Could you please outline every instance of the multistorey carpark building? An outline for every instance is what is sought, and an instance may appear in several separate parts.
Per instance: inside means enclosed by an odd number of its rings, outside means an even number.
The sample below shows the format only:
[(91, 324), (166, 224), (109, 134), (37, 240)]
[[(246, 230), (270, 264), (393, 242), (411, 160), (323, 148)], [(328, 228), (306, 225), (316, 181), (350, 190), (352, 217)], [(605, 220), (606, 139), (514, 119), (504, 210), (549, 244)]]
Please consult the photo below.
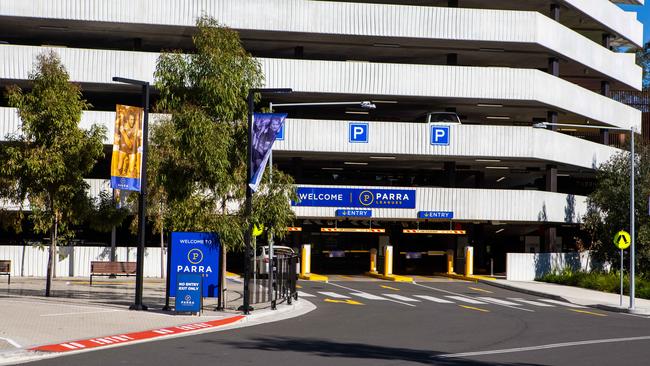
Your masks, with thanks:
[[(395, 272), (430, 272), (443, 270), (440, 253), (452, 249), (460, 259), (464, 246), (474, 246), (476, 271), (487, 270), (491, 259), (497, 272), (504, 269), (506, 252), (572, 251), (581, 237), (580, 222), (587, 209), (586, 196), (593, 190), (597, 167), (622, 150), (626, 130), (641, 128), (641, 112), (609, 97), (612, 90), (640, 91), (643, 75), (632, 54), (616, 50), (640, 48), (644, 30), (635, 13), (623, 11), (617, 2), (643, 6), (643, 0), (388, 0), (362, 1), (268, 0), (0, 0), (0, 85), (25, 84), (36, 55), (53, 47), (93, 108), (84, 114), (82, 124), (103, 123), (111, 134), (116, 103), (140, 105), (139, 91), (113, 82), (113, 76), (152, 81), (157, 58), (162, 50), (177, 49), (191, 52), (196, 18), (206, 14), (239, 32), (244, 46), (261, 64), (267, 88), (292, 88), (294, 93), (264, 95), (258, 107), (288, 103), (306, 103), (298, 106), (273, 108), (289, 114), (281, 139), (274, 144), (273, 164), (294, 176), (302, 202), (293, 204), (297, 219), (285, 242), (289, 245), (312, 244), (313, 271), (366, 271), (369, 249), (395, 246)], [(17, 130), (19, 119), (4, 99), (0, 112), (1, 136)], [(89, 178), (95, 191), (107, 186), (109, 162), (103, 160)], [(577, 125), (569, 127), (532, 128), (540, 122)], [(461, 123), (441, 122), (436, 118), (457, 115)], [(596, 130), (580, 126), (603, 126), (611, 129)], [(327, 101), (341, 104), (317, 105)]]

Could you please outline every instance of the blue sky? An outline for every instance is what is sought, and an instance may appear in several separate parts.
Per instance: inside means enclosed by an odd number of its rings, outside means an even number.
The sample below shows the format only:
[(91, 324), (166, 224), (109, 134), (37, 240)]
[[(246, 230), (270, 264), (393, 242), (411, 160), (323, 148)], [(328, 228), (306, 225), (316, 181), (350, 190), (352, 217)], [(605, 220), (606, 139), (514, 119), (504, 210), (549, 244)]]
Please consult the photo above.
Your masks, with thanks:
[(646, 0), (646, 2), (649, 5), (641, 6), (621, 5), (622, 8), (626, 10), (637, 11), (638, 15), (638, 19), (644, 24), (644, 42), (650, 41), (650, 3)]

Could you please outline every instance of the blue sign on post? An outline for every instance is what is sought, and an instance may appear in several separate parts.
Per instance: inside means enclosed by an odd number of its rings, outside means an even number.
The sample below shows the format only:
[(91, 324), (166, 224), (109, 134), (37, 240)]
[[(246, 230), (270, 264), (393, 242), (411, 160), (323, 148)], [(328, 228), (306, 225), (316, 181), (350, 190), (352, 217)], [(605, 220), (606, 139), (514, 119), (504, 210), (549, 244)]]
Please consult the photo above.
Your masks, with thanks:
[(337, 209), (335, 215), (338, 217), (371, 217), (372, 215), (372, 211), (370, 210), (356, 209)]
[(276, 134), (276, 141), (280, 141), (284, 140), (285, 134), (285, 129), (286, 123), (283, 123), (280, 128)]
[(454, 215), (454, 213), (453, 212), (445, 211), (419, 211), (418, 214), (418, 218), (423, 219), (453, 219)]
[(349, 122), (349, 143), (368, 143), (369, 139), (369, 127), (368, 123), (361, 123)]
[(450, 141), (450, 126), (430, 125), (430, 145), (449, 145)]
[(200, 274), (183, 274), (179, 273), (176, 277), (175, 295), (175, 312), (186, 312), (199, 313), (201, 310), (202, 298), (201, 294), (202, 282), (202, 278)]
[(184, 232), (172, 232), (171, 239), (171, 269), (169, 274), (170, 278), (170, 297), (176, 297), (176, 290), (177, 276), (184, 274), (194, 274), (202, 277), (202, 293), (203, 297), (219, 297), (220, 254), (220, 242), (218, 234), (214, 233)]
[(293, 206), (334, 207), (386, 208), (414, 209), (416, 202), (416, 191), (404, 189), (376, 189), (370, 188), (366, 189), (356, 188), (332, 188), (310, 187), (297, 187), (297, 193), (299, 198), (299, 202), (292, 201)]

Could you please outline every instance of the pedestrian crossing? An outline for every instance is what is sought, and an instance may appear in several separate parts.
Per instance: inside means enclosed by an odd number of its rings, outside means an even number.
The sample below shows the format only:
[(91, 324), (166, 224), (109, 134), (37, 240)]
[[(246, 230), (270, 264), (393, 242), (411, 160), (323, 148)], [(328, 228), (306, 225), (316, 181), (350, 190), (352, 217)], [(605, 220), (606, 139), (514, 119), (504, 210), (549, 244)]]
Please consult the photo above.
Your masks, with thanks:
[(501, 305), (509, 307), (526, 308), (553, 308), (557, 307), (578, 308), (586, 308), (582, 306), (562, 301), (550, 299), (526, 299), (518, 297), (512, 297), (504, 299), (490, 296), (479, 296), (475, 297), (459, 295), (443, 295), (435, 296), (420, 294), (407, 295), (391, 293), (372, 294), (367, 292), (359, 291), (352, 291), (343, 293), (330, 291), (318, 291), (315, 293), (311, 293), (303, 291), (298, 291), (298, 296), (304, 298), (316, 298), (320, 297), (332, 299), (362, 299), (374, 301), (394, 301), (408, 304), (417, 303), (453, 304), (460, 305)]

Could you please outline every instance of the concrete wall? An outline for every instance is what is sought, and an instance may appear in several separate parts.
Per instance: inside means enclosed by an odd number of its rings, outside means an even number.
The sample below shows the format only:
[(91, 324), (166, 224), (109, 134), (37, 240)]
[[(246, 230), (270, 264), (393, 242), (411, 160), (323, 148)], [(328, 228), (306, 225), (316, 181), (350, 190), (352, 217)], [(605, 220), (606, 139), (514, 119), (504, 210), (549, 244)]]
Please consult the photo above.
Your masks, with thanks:
[(507, 280), (520, 281), (532, 281), (544, 275), (549, 273), (562, 271), (566, 269), (586, 271), (600, 269), (609, 270), (610, 266), (606, 264), (603, 265), (592, 261), (590, 252), (582, 252), (580, 253), (508, 253), (506, 269), (507, 273)]

